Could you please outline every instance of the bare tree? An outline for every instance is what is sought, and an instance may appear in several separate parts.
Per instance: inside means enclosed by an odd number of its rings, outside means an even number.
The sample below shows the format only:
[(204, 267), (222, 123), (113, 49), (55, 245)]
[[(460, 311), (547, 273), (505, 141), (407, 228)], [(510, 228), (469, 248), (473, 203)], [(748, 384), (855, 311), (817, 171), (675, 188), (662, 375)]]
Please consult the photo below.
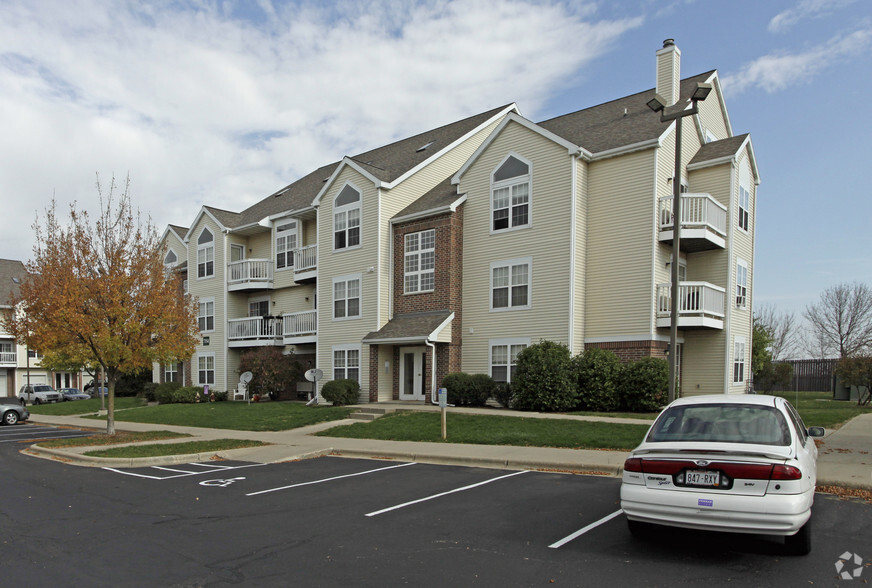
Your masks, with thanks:
[(799, 345), (799, 332), (795, 314), (791, 312), (778, 312), (773, 304), (760, 304), (755, 309), (754, 322), (763, 325), (770, 337), (769, 346), (773, 362), (788, 359), (797, 354)]
[(825, 355), (837, 355), (841, 358), (849, 357), (869, 349), (872, 345), (872, 290), (865, 283), (855, 282), (851, 284), (845, 283), (830, 287), (821, 294), (818, 303), (807, 306), (804, 315), (809, 324), (812, 345), (810, 351), (818, 349)]

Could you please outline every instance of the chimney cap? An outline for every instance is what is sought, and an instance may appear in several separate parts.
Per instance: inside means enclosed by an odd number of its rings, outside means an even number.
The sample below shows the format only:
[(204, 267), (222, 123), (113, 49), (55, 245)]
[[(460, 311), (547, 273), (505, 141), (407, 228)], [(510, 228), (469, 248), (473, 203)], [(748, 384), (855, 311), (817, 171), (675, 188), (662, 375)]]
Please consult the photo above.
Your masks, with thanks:
[(670, 38), (669, 38), (663, 41), (663, 48), (665, 48), (676, 45), (674, 39)]

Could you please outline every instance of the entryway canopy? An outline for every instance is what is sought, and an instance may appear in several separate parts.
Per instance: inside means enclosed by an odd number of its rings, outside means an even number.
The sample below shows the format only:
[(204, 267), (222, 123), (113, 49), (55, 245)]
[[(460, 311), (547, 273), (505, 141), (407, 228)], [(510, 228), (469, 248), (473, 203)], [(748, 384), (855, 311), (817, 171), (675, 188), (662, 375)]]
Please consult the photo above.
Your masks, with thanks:
[(449, 327), (454, 317), (454, 313), (447, 310), (425, 312), (400, 314), (395, 316), (383, 327), (378, 331), (369, 333), (361, 341), (366, 344), (411, 344), (429, 342), (451, 343), (451, 331)]

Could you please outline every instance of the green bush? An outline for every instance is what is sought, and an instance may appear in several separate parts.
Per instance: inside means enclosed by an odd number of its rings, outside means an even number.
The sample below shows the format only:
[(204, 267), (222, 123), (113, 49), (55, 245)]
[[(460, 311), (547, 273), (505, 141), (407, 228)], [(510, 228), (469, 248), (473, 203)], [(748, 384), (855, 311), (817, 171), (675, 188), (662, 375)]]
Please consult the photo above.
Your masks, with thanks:
[(148, 402), (153, 402), (156, 400), (155, 395), (156, 389), (158, 388), (159, 384), (152, 382), (150, 382), (143, 385), (142, 395), (145, 397)]
[(510, 408), (513, 403), (513, 398), (514, 394), (512, 386), (510, 383), (500, 382), (495, 384), (493, 396), (498, 403), (505, 408)]
[[(201, 402), (210, 400), (203, 395), (203, 387), (199, 386), (194, 386), (182, 387), (177, 383), (172, 382), (159, 385), (155, 392), (156, 399), (160, 404), (183, 403), (196, 403), (198, 396)], [(227, 396), (227, 392), (215, 392), (216, 400), (219, 395), (223, 395), (224, 400)]]
[(622, 409), (632, 412), (653, 412), (658, 410), (666, 404), (668, 395), (668, 364), (666, 360), (652, 357), (647, 357), (640, 360), (623, 366), (620, 376), (620, 380), (617, 389)]
[(578, 403), (578, 394), (573, 377), (572, 362), (571, 355), (566, 345), (546, 340), (523, 349), (518, 355), (515, 371), (512, 376), (513, 407), (522, 410), (549, 411), (565, 411), (576, 407)]
[(469, 374), (460, 372), (449, 374), (445, 377), (442, 384), (447, 390), (447, 402), (452, 405), (459, 406), (484, 406), (493, 393), (495, 384), (492, 378), (486, 374)]
[(355, 404), (359, 403), (359, 396), (360, 388), (359, 383), (355, 380), (347, 379), (329, 380), (323, 387), (321, 393), (325, 400), (329, 401), (335, 406)]
[(598, 411), (613, 411), (618, 409), (620, 403), (617, 393), (617, 385), (622, 369), (621, 362), (613, 352), (598, 348), (590, 347), (574, 359), (579, 397), (579, 407), (585, 410)]
[(170, 399), (172, 392), (180, 388), (181, 384), (177, 382), (165, 382), (157, 385), (154, 391), (154, 397), (156, 401), (162, 404), (170, 403)]

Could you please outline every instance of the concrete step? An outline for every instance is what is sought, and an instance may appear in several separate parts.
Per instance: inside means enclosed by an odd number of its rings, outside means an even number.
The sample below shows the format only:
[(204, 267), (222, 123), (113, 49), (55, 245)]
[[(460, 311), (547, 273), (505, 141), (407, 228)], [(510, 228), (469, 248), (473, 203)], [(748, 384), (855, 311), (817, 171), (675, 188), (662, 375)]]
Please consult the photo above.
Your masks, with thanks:
[(357, 420), (367, 421), (371, 421), (390, 413), (395, 412), (396, 409), (392, 408), (374, 407), (359, 407), (356, 412), (351, 414), (349, 418)]
[(353, 413), (348, 417), (351, 419), (363, 421), (372, 421), (379, 417), (384, 415), (377, 414), (360, 412), (355, 412), (357, 413)]

